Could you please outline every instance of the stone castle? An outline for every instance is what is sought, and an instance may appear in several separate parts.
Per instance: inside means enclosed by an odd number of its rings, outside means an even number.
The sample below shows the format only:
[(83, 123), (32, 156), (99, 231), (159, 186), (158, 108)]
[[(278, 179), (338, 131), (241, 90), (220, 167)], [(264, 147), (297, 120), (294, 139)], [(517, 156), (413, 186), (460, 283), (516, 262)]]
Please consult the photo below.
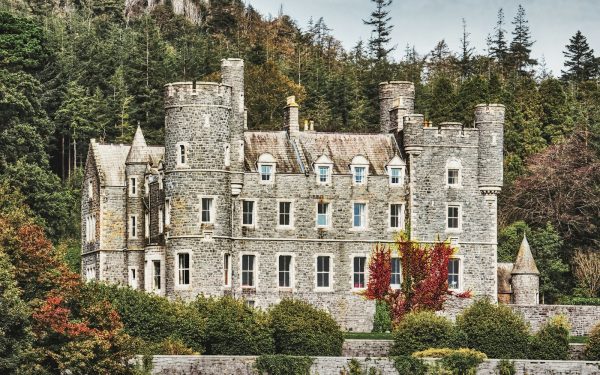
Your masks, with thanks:
[[(497, 196), (503, 185), (503, 140), (504, 106), (497, 104), (476, 105), (474, 125), (447, 122), (428, 127), (422, 115), (414, 114), (414, 85), (409, 82), (383, 82), (379, 88), (381, 131), (377, 134), (322, 133), (307, 124), (300, 130), (299, 109), (293, 96), (287, 99), (282, 131), (247, 131), (244, 98), (244, 63), (239, 59), (222, 60), (222, 83), (180, 82), (165, 86), (165, 147), (148, 146), (139, 127), (131, 145), (109, 145), (90, 140), (82, 198), (82, 276), (87, 280), (102, 280), (126, 285), (170, 297), (194, 298), (199, 294), (215, 296), (232, 295), (264, 308), (286, 297), (302, 298), (330, 312), (346, 330), (370, 331), (375, 304), (357, 295), (368, 281), (368, 257), (375, 243), (392, 243), (398, 232), (410, 228), (410, 238), (425, 242), (448, 238), (459, 251), (449, 263), (449, 287), (457, 291), (468, 290), (497, 299), (500, 279), (500, 300), (537, 304), (537, 270), (525, 240), (516, 264), (497, 264)], [(393, 258), (391, 285), (398, 288), (401, 278), (400, 259)]]

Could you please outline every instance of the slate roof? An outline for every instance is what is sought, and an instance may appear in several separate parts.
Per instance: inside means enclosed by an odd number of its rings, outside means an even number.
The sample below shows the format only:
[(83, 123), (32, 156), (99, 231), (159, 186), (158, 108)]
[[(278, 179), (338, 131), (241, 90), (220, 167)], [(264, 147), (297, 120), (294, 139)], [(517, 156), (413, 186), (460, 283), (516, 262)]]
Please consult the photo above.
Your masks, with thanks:
[(276, 159), (276, 173), (304, 173), (304, 169), (303, 160), (301, 160), (292, 143), (288, 137), (287, 132), (283, 131), (263, 132), (247, 131), (244, 133), (245, 171), (257, 172), (257, 162), (259, 157), (264, 153), (269, 153)]
[(142, 163), (148, 160), (148, 148), (140, 126), (138, 125), (136, 132), (133, 139), (131, 147), (126, 160), (127, 163)]
[(91, 146), (99, 173), (100, 180), (104, 185), (111, 186), (126, 186), (125, 175), (125, 163), (130, 150), (130, 146), (121, 144), (99, 144), (92, 140)]
[(534, 274), (539, 275), (539, 273), (529, 245), (526, 236), (524, 236), (517, 255), (512, 272), (513, 275), (518, 274)]

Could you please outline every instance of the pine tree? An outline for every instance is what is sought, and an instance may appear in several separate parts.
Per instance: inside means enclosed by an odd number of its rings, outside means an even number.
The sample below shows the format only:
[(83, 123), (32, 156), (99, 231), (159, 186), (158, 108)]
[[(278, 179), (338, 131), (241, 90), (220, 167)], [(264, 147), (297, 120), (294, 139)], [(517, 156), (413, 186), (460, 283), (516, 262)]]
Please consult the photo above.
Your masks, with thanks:
[(494, 31), (493, 35), (488, 35), (487, 41), (488, 47), (489, 55), (501, 63), (505, 62), (508, 52), (508, 47), (506, 39), (506, 31), (504, 28), (504, 13), (501, 7), (498, 12), (497, 21)]
[(531, 51), (531, 47), (535, 42), (531, 40), (531, 37), (527, 19), (525, 15), (525, 10), (520, 4), (516, 15), (512, 23), (514, 25), (514, 29), (512, 33), (513, 37), (510, 47), (510, 60), (511, 64), (518, 73), (525, 73), (525, 69), (530, 66), (537, 65), (537, 60), (530, 58)]
[(463, 80), (468, 77), (471, 73), (473, 66), (473, 59), (474, 47), (471, 47), (469, 39), (470, 33), (467, 32), (466, 25), (466, 21), (463, 17), (462, 21), (463, 29), (463, 33), (460, 41), (461, 43), (461, 54), (459, 64), (461, 72), (461, 76)]
[(561, 71), (563, 79), (579, 82), (589, 80), (598, 74), (598, 62), (594, 56), (594, 50), (589, 47), (586, 37), (578, 30), (574, 36), (570, 40), (563, 54), (567, 60), (564, 63), (566, 70)]
[(391, 17), (388, 16), (390, 12), (387, 8), (392, 4), (392, 0), (371, 0), (375, 3), (376, 9), (372, 12), (369, 20), (363, 20), (363, 23), (373, 27), (372, 31), (374, 35), (369, 41), (369, 46), (372, 54), (376, 59), (377, 61), (386, 60), (388, 55), (396, 47), (387, 48), (387, 44), (391, 41), (390, 35), (394, 25), (390, 25)]

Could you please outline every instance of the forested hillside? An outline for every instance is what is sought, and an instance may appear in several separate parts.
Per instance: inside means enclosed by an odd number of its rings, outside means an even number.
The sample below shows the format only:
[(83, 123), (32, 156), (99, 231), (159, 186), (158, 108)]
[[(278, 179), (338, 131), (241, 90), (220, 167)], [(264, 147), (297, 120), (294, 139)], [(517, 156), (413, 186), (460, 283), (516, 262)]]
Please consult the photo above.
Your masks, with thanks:
[[(410, 80), (416, 84), (416, 111), (433, 124), (453, 120), (472, 126), (474, 104), (489, 102), (506, 104), (505, 151), (505, 188), (501, 197), (499, 260), (512, 261), (523, 233), (528, 233), (542, 276), (542, 291), (546, 302), (556, 301), (561, 295), (574, 293), (597, 298), (600, 281), (576, 267), (574, 259), (589, 259), (600, 265), (600, 114), (599, 60), (581, 33), (574, 29), (572, 35), (556, 35), (556, 40), (565, 45), (565, 70), (552, 76), (530, 53), (535, 41), (522, 6), (515, 15), (506, 15), (499, 9), (496, 24), (489, 25), (489, 35), (471, 35), (465, 22), (463, 34), (446, 36), (461, 40), (461, 50), (452, 52), (444, 39), (438, 42), (427, 55), (419, 55), (413, 46), (406, 46), (400, 62), (389, 58), (394, 41), (389, 36), (395, 21), (387, 0), (373, 0), (373, 13), (364, 15), (366, 31), (371, 27), (373, 37), (346, 51), (322, 18), (311, 19), (307, 24), (298, 24), (291, 14), (268, 18), (238, 0), (143, 4), (118, 0), (59, 1), (2, 0), (0, 27), (0, 180), (6, 189), (20, 189), (37, 220), (54, 242), (68, 248), (76, 266), (78, 249), (80, 176), (90, 137), (107, 142), (130, 142), (137, 124), (141, 125), (149, 143), (160, 144), (163, 138), (162, 92), (164, 83), (188, 80), (216, 80), (221, 57), (242, 57), (246, 62), (246, 94), (249, 129), (281, 129), (284, 97), (294, 94), (301, 105), (300, 119), (313, 119), (318, 131), (370, 132), (378, 130), (378, 82), (389, 80)], [(488, 50), (478, 51), (471, 47), (471, 38), (487, 39)]]

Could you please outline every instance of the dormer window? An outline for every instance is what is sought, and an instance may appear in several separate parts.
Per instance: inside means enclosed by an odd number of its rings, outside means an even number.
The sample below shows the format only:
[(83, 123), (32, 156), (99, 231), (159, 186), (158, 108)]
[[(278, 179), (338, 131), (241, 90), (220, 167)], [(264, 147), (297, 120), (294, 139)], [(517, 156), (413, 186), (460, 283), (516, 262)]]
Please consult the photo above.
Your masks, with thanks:
[(261, 155), (258, 159), (257, 166), (260, 177), (259, 182), (262, 184), (274, 184), (274, 178), (276, 162), (274, 157), (270, 153), (266, 153)]
[(178, 143), (176, 146), (176, 156), (177, 166), (180, 167), (186, 167), (188, 163), (188, 152), (189, 147), (187, 143)]
[(317, 184), (322, 185), (327, 185), (331, 184), (331, 179), (332, 173), (333, 163), (326, 155), (322, 155), (315, 161), (314, 165), (314, 169), (316, 176), (316, 180)]
[(403, 160), (397, 155), (391, 160), (386, 165), (386, 170), (388, 174), (389, 178), (389, 182), (390, 186), (400, 186), (404, 185), (405, 164)]
[(447, 161), (446, 168), (446, 186), (454, 188), (462, 186), (462, 178), (461, 174), (462, 166), (460, 160), (455, 158), (453, 158)]
[(353, 185), (365, 185), (367, 182), (368, 169), (369, 163), (367, 159), (360, 155), (353, 158), (351, 166), (352, 177), (353, 181)]

